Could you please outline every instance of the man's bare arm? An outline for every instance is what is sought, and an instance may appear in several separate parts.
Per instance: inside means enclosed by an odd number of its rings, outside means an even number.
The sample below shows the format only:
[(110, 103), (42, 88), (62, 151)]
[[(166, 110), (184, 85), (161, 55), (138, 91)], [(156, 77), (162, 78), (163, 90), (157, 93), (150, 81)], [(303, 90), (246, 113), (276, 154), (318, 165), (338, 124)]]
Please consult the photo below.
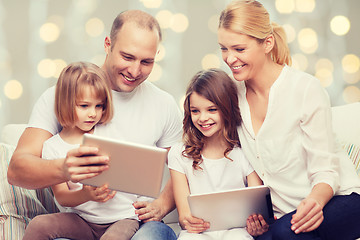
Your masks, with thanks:
[(98, 148), (84, 146), (71, 150), (67, 153), (66, 158), (53, 160), (45, 160), (41, 158), (43, 143), (52, 136), (49, 132), (38, 128), (27, 128), (22, 135), (18, 143), (18, 145), (12, 157), (8, 171), (8, 182), (11, 184), (26, 188), (33, 189), (51, 186), (70, 180), (77, 182), (87, 178), (93, 177), (108, 169), (108, 164), (109, 160), (107, 156), (95, 156), (98, 152)]
[(11, 184), (26, 188), (33, 189), (46, 187), (66, 181), (65, 177), (62, 170), (63, 159), (51, 161), (41, 159), (41, 155), (43, 143), (53, 135), (49, 132), (39, 128), (26, 128), (19, 140), (17, 147), (12, 156), (8, 171), (8, 182)]

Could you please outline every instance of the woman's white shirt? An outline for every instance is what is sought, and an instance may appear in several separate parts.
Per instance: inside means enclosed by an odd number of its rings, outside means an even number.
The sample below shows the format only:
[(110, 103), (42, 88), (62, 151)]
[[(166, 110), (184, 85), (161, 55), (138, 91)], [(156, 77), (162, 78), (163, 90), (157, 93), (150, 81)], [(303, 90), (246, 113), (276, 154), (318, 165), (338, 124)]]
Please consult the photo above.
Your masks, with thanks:
[(245, 154), (264, 183), (270, 187), (275, 212), (279, 216), (294, 210), (298, 205), (310, 192), (313, 186), (319, 183), (328, 183), (336, 194), (348, 194), (354, 191), (360, 192), (360, 180), (357, 176), (353, 167), (345, 152), (338, 151), (333, 137), (331, 110), (328, 95), (322, 87), (319, 80), (309, 74), (296, 70), (285, 65), (281, 73), (270, 89), (267, 113), (264, 121), (256, 136), (253, 131), (249, 106), (246, 97), (246, 88), (244, 82), (239, 82), (239, 105), (243, 121), (242, 125), (239, 129), (239, 135), (243, 150)]

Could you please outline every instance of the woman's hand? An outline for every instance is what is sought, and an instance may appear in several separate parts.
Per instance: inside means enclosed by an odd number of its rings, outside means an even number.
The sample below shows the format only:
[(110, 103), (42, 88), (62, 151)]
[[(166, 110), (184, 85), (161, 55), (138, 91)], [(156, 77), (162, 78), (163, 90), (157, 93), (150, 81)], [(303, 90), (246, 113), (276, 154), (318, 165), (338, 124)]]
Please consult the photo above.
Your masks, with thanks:
[(210, 223), (208, 222), (206, 222), (202, 219), (194, 217), (190, 215), (182, 217), (179, 217), (179, 222), (182, 228), (187, 230), (190, 233), (200, 233), (205, 231), (210, 228)]
[(291, 225), (292, 223), (291, 229), (297, 234), (303, 232), (309, 232), (314, 230), (318, 228), (322, 222), (324, 218), (323, 215), (322, 207), (316, 199), (309, 197), (300, 202), (300, 203), (295, 214), (292, 216)]
[(109, 189), (107, 184), (102, 185), (104, 186), (99, 187), (95, 187), (87, 185), (83, 185), (83, 189), (81, 191), (86, 195), (89, 200), (89, 201), (104, 202), (105, 202), (111, 199), (115, 196), (116, 192)]
[(269, 227), (269, 226), (264, 219), (262, 215), (258, 214), (252, 214), (254, 215), (250, 215), (247, 220), (247, 224), (246, 228), (249, 234), (253, 236), (258, 236), (268, 231)]

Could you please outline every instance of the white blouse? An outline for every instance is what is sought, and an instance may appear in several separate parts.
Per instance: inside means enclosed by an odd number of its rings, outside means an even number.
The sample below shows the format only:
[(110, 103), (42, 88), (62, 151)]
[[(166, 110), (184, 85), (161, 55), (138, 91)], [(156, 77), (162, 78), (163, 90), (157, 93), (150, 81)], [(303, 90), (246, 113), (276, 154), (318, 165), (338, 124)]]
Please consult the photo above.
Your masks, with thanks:
[(239, 129), (239, 136), (245, 156), (250, 162), (265, 184), (270, 187), (274, 210), (278, 217), (296, 209), (298, 205), (310, 192), (314, 185), (325, 182), (331, 186), (335, 194), (348, 194), (354, 191), (360, 193), (360, 179), (356, 174), (351, 162), (344, 151), (338, 153), (333, 134), (330, 102), (326, 92), (322, 87), (319, 80), (309, 74), (284, 66), (283, 70), (270, 89), (267, 113), (264, 121), (256, 136), (253, 131), (249, 106), (246, 99), (246, 88), (244, 82), (239, 82), (239, 105), (243, 121), (242, 125)]

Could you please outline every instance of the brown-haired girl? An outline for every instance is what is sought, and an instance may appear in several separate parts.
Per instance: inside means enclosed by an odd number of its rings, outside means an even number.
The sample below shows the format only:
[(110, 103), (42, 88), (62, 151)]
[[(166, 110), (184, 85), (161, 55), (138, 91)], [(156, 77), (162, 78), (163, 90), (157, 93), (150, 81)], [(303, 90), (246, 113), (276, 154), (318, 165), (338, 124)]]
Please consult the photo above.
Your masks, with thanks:
[(281, 26), (271, 22), (268, 12), (258, 0), (238, 0), (229, 4), (221, 14), (218, 32), (218, 40), (224, 61), (231, 70), (239, 88), (239, 103), (243, 123), (239, 129), (239, 136), (245, 154), (265, 184), (270, 187), (274, 211), (278, 218), (264, 235), (261, 226), (266, 224), (263, 219), (258, 220), (256, 215), (247, 230), (255, 235), (262, 235), (257, 239), (355, 239), (360, 237), (360, 229), (358, 225), (360, 221), (360, 180), (345, 152), (340, 152), (335, 144), (332, 127), (330, 102), (328, 96), (322, 87), (319, 80), (308, 74), (290, 67), (291, 58), (284, 30)]
[[(125, 206), (123, 199), (119, 205), (119, 200), (124, 193), (117, 193), (108, 189), (106, 185), (99, 187), (94, 187), (71, 182), (51, 186), (55, 197), (60, 206), (61, 212), (52, 214), (40, 215), (36, 217), (29, 223), (23, 239), (52, 239), (57, 238), (80, 239), (123, 239), (129, 240), (138, 229), (139, 225), (132, 202), (136, 200), (129, 201)], [(60, 74), (55, 91), (55, 112), (58, 120), (62, 127), (61, 131), (46, 141), (43, 146), (42, 157), (50, 160), (64, 158), (69, 150), (79, 147), (84, 133), (93, 133), (97, 124), (105, 124), (111, 121), (113, 115), (112, 96), (107, 77), (103, 70), (94, 64), (85, 62), (76, 62), (68, 65)]]
[(244, 228), (237, 228), (229, 230), (204, 232), (209, 228), (209, 223), (192, 215), (187, 200), (189, 194), (195, 194), (234, 189), (249, 186), (262, 185), (261, 181), (243, 154), (238, 136), (237, 129), (241, 123), (236, 85), (224, 71), (217, 69), (202, 70), (194, 76), (187, 89), (184, 105), (183, 136), (183, 143), (173, 146), (169, 153), (169, 165), (173, 186), (175, 200), (179, 215), (179, 223), (184, 230), (179, 234), (179, 239), (253, 239)]

